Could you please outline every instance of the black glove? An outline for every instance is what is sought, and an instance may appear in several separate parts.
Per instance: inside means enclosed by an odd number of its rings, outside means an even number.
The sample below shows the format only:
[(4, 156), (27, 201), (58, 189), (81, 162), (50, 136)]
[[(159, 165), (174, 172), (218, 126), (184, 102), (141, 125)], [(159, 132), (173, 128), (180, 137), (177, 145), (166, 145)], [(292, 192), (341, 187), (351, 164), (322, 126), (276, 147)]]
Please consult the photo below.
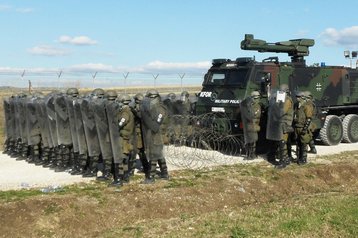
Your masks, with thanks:
[(302, 130), (302, 133), (300, 134), (306, 134), (308, 132), (308, 128), (311, 122), (311, 118), (308, 118), (306, 121)]

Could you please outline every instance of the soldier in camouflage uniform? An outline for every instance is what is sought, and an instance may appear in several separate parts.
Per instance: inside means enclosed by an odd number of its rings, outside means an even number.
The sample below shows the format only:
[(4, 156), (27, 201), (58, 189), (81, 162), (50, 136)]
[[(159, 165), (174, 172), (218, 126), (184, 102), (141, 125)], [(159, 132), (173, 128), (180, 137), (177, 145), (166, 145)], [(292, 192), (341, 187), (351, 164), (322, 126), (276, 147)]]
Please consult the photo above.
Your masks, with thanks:
[(285, 99), (283, 103), (283, 114), (280, 120), (281, 120), (282, 130), (283, 133), (282, 138), (279, 142), (278, 149), (278, 159), (279, 159), (278, 163), (275, 167), (279, 169), (284, 168), (288, 165), (290, 164), (290, 152), (291, 150), (290, 135), (293, 131), (292, 125), (293, 121), (294, 107), (293, 101), (291, 97), (288, 85), (284, 84), (282, 84), (280, 88), (280, 92), (285, 92)]
[(163, 141), (165, 145), (166, 144), (174, 143), (177, 138), (178, 132), (176, 132), (177, 128), (181, 129), (177, 122), (176, 123), (178, 115), (176, 101), (176, 94), (174, 93), (170, 93), (163, 99), (163, 103), (166, 108), (168, 115), (163, 122), (161, 129), (163, 137)]
[(189, 98), (190, 94), (186, 91), (182, 91), (180, 98), (177, 102), (176, 106), (176, 110), (178, 114), (178, 119), (176, 123), (177, 127), (176, 131), (178, 131), (178, 135), (182, 138), (186, 138), (189, 136), (192, 129), (190, 125), (190, 116), (193, 112), (192, 105)]
[(161, 135), (160, 130), (161, 125), (167, 114), (166, 109), (162, 104), (159, 94), (157, 90), (151, 90), (147, 92), (146, 96), (143, 100), (141, 111), (143, 130), (143, 135), (145, 147), (150, 163), (150, 171), (145, 176), (144, 184), (149, 184), (155, 182), (156, 167), (158, 162), (160, 169), (160, 177), (163, 179), (169, 179), (166, 161), (163, 154), (163, 140)]
[[(289, 85), (283, 84), (278, 92), (273, 94), (270, 100), (270, 105), (268, 109), (268, 119), (266, 131), (266, 138), (275, 142), (276, 146), (272, 146), (272, 148), (275, 152), (275, 160), (271, 161), (273, 158), (268, 158), (269, 161), (275, 164), (275, 168), (281, 169), (285, 167), (290, 164), (290, 160), (289, 153), (291, 144), (289, 140), (290, 135), (293, 131), (292, 125), (293, 117), (293, 103), (288, 86)], [(276, 163), (276, 157), (279, 160)], [(269, 119), (272, 118), (272, 120)]]
[(246, 147), (246, 160), (251, 160), (257, 158), (256, 151), (256, 143), (258, 139), (258, 133), (260, 130), (261, 107), (260, 98), (260, 93), (257, 91), (252, 91), (251, 96), (248, 100), (247, 111), (247, 113), (242, 113), (243, 124), (244, 122), (246, 131), (243, 133), (250, 134), (246, 136), (251, 138), (250, 139), (245, 145)]
[(297, 102), (295, 106), (294, 127), (297, 140), (298, 152), (298, 158), (297, 163), (300, 165), (307, 163), (307, 147), (308, 143), (312, 140), (312, 134), (309, 129), (313, 115), (314, 111), (312, 104), (306, 102), (304, 95), (301, 91), (296, 94)]
[(313, 132), (316, 130), (317, 126), (313, 119), (314, 118), (315, 118), (317, 113), (316, 110), (316, 106), (314, 102), (312, 93), (308, 91), (305, 91), (304, 94), (306, 103), (311, 107), (313, 108), (313, 113), (312, 120), (308, 129), (312, 136), (312, 138), (309, 143), (308, 145), (310, 149), (308, 152), (308, 153), (317, 154), (317, 150), (316, 150), (313, 136)]
[(131, 97), (127, 94), (123, 94), (118, 97), (118, 101), (123, 105), (117, 117), (118, 126), (119, 132), (119, 144), (121, 148), (122, 153), (121, 158), (116, 159), (114, 162), (113, 181), (109, 186), (122, 186), (123, 182), (128, 182), (134, 168), (134, 161), (133, 163), (134, 158), (130, 158), (133, 150), (133, 143), (135, 124), (134, 116), (128, 104), (131, 102)]
[(144, 97), (141, 93), (139, 93), (134, 96), (134, 100), (135, 104), (133, 108), (132, 107), (132, 111), (135, 117), (135, 138), (134, 159), (136, 156), (136, 154), (138, 154), (142, 169), (145, 174), (148, 173), (150, 168), (148, 160), (146, 156), (145, 151), (142, 132), (141, 114), (140, 111), (142, 101)]

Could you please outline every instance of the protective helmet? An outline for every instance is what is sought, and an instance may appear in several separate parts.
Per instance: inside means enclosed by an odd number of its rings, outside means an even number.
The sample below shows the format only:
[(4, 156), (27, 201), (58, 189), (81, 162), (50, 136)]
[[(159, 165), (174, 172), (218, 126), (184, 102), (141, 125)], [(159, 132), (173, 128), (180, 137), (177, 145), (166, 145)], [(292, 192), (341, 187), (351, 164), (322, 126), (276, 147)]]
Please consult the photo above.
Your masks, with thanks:
[(100, 88), (97, 88), (93, 90), (92, 93), (93, 95), (99, 97), (100, 98), (104, 97), (105, 93), (105, 91), (104, 90)]
[(281, 85), (280, 86), (280, 91), (287, 92), (289, 92), (289, 86), (287, 84), (283, 84)]
[(118, 95), (116, 91), (112, 90), (108, 90), (110, 91), (107, 91), (107, 95), (109, 100), (115, 100), (116, 99)]
[(137, 93), (134, 97), (135, 101), (139, 102), (143, 100), (144, 97), (142, 93)]
[(77, 97), (79, 93), (78, 89), (76, 88), (69, 88), (68, 90), (67, 88), (66, 94), (73, 97)]
[(131, 97), (127, 94), (121, 94), (118, 98), (119, 102), (123, 103), (124, 105), (128, 105), (131, 101)]
[(300, 91), (297, 91), (296, 94), (296, 98), (304, 98), (305, 94), (304, 96), (304, 92)]
[(167, 98), (173, 101), (174, 99), (175, 101), (176, 95), (175, 93), (174, 93), (169, 93), (167, 96)]
[(255, 91), (251, 92), (251, 97), (255, 98), (255, 99), (260, 97), (260, 93), (258, 91)]
[(189, 93), (187, 91), (183, 91), (181, 94), (181, 96), (189, 97)]
[(305, 97), (305, 98), (312, 99), (313, 97), (312, 93), (309, 91), (304, 91), (303, 93)]
[(148, 91), (147, 90), (146, 96), (151, 98), (155, 98), (159, 96), (159, 94), (157, 90), (153, 89)]

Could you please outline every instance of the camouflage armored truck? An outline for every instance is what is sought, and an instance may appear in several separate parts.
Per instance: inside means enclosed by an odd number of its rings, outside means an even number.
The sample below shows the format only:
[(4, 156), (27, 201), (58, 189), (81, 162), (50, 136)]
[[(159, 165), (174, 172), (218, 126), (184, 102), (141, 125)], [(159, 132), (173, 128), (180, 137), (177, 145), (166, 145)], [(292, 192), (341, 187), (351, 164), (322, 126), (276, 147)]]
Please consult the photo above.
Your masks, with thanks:
[[(201, 91), (198, 95), (198, 100), (196, 104), (196, 115), (209, 114), (215, 115), (211, 126), (220, 132), (239, 136), (243, 134), (239, 103), (250, 95), (252, 91), (258, 90), (262, 96), (263, 111), (267, 111), (269, 93), (273, 89), (277, 89), (283, 84), (288, 85), (294, 99), (296, 91), (310, 91), (313, 95), (318, 112), (316, 120), (317, 128), (315, 132), (315, 137), (328, 145), (336, 145), (342, 141), (350, 143), (358, 142), (358, 70), (341, 66), (307, 66), (303, 57), (309, 55), (309, 48), (315, 44), (314, 39), (297, 39), (268, 44), (265, 40), (254, 39), (254, 35), (246, 34), (244, 39), (241, 43), (241, 50), (255, 50), (259, 52), (266, 52), (287, 53), (291, 58), (291, 62), (279, 62), (278, 57), (271, 57), (259, 62), (252, 58), (239, 58), (235, 60), (223, 59), (214, 59), (211, 67), (205, 75)], [(259, 138), (265, 138), (263, 133)], [(264, 118), (261, 123), (266, 123)]]

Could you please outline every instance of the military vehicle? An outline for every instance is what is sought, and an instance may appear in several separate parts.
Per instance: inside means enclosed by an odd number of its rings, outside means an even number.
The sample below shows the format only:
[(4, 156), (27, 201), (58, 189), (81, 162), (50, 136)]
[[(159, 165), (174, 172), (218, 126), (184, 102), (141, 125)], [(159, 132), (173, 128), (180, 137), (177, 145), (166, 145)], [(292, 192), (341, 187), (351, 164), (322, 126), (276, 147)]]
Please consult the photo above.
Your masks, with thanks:
[[(268, 99), (272, 90), (279, 89), (280, 85), (285, 84), (289, 86), (293, 99), (297, 91), (310, 91), (314, 98), (318, 113), (316, 121), (317, 127), (314, 138), (321, 140), (325, 145), (336, 145), (342, 141), (350, 143), (358, 142), (358, 69), (340, 66), (325, 66), (324, 64), (311, 66), (306, 65), (304, 57), (309, 55), (309, 48), (315, 44), (314, 39), (297, 39), (272, 43), (257, 39), (251, 34), (246, 34), (244, 39), (241, 43), (241, 49), (262, 52), (287, 53), (291, 58), (291, 62), (280, 62), (278, 57), (270, 57), (258, 63), (254, 58), (243, 57), (235, 60), (225, 59), (214, 59), (211, 67), (204, 77), (201, 91), (198, 95), (198, 100), (196, 104), (196, 115), (211, 114), (212, 120), (199, 122), (203, 124), (211, 123), (211, 127), (217, 131), (233, 135), (242, 136), (243, 132), (243, 126), (241, 122), (239, 103), (250, 95), (252, 91), (258, 90), (262, 96), (263, 110), (267, 112)], [(265, 125), (265, 116), (261, 122)], [(265, 138), (264, 134), (259, 138)]]

